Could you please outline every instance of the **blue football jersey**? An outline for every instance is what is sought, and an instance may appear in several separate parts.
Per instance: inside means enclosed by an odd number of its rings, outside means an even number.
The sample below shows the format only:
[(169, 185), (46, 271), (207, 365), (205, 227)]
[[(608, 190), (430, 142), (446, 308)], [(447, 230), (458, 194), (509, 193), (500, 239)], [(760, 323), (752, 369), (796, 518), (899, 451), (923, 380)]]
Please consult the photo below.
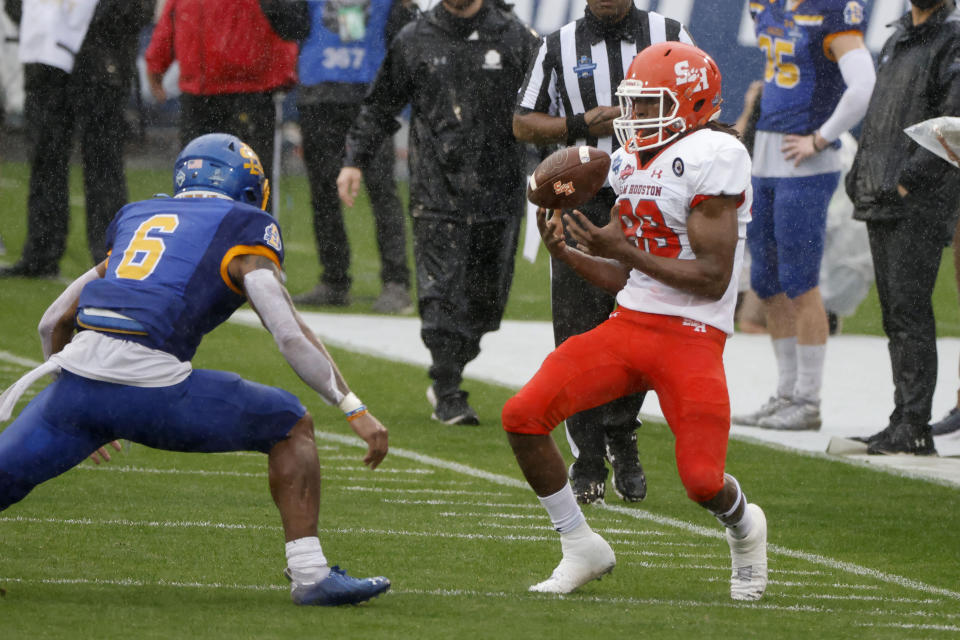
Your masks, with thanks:
[(862, 33), (867, 19), (866, 0), (752, 0), (749, 8), (754, 19), (758, 46), (766, 57), (761, 113), (756, 129), (783, 133), (806, 134), (813, 132), (830, 117), (846, 87), (839, 68), (830, 51), (831, 40), (841, 34)]
[[(237, 255), (252, 254), (264, 255), (281, 267), (283, 260), (283, 246), (278, 224), (270, 215), (250, 205), (218, 198), (159, 198), (130, 204), (121, 209), (107, 230), (106, 243), (110, 254), (105, 277), (87, 284), (79, 297), (77, 324), (82, 327), (108, 332), (172, 354), (184, 362), (191, 359), (204, 335), (223, 322), (246, 301), (242, 291), (230, 281), (227, 271), (228, 263)], [(98, 311), (89, 315), (84, 312), (88, 307)]]

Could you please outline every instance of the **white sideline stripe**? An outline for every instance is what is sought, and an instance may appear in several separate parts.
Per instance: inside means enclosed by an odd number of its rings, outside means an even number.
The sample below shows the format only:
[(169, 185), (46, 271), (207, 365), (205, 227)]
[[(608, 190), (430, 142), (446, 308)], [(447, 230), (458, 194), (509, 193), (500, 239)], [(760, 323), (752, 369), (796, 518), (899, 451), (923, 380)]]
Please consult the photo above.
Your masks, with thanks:
[[(426, 475), (431, 475), (435, 473), (432, 469), (405, 469), (379, 468), (369, 472), (373, 474), (403, 474)], [(321, 467), (325, 470), (333, 470), (354, 472), (366, 468), (361, 465), (358, 459), (358, 464), (354, 466), (334, 465), (324, 465), (321, 459)], [(389, 452), (394, 453), (396, 450), (391, 448)]]
[(479, 496), (506, 496), (501, 492), (489, 492), (462, 490), (444, 489), (432, 489), (428, 488), (418, 489), (387, 489), (375, 487), (359, 486), (354, 485), (337, 487), (342, 490), (361, 492), (375, 492), (379, 494), (427, 494), (450, 495)]
[(0, 350), (0, 360), (2, 360), (28, 368), (32, 369), (41, 365), (41, 362), (26, 358), (21, 357), (7, 351)]
[(0, 523), (6, 522), (12, 523), (49, 524), (74, 525), (79, 526), (110, 526), (164, 528), (204, 528), (228, 530), (282, 530), (282, 526), (214, 522), (208, 521), (143, 521), (123, 519), (110, 519), (100, 520), (88, 518), (41, 518), (21, 516), (13, 517), (0, 517)]
[[(383, 483), (422, 483), (426, 481), (418, 478), (412, 478), (390, 477), (380, 478), (374, 477), (372, 482), (376, 484)], [(437, 485), (460, 486), (475, 486), (467, 481), (429, 479), (430, 484)], [(362, 476), (339, 476), (338, 480), (358, 482), (369, 481), (371, 476), (364, 477)]]
[(213, 471), (207, 470), (191, 470), (171, 468), (167, 469), (148, 468), (131, 466), (108, 466), (101, 465), (97, 466), (83, 465), (78, 465), (75, 469), (87, 471), (92, 471), (126, 473), (164, 474), (177, 475), (220, 476), (252, 478), (266, 478), (268, 473), (262, 472)]
[[(924, 583), (919, 581), (815, 554), (794, 550), (778, 545), (770, 544), (767, 553), (773, 553), (865, 577), (927, 593), (944, 596), (960, 601), (960, 592)], [(496, 484), (518, 488), (529, 488), (525, 483), (517, 479), (476, 469), (471, 467), (399, 448), (392, 448), (391, 453), (396, 456), (416, 460), (422, 464), (449, 470), (487, 480)], [(598, 503), (596, 507), (638, 519), (647, 520), (686, 531), (709, 538), (719, 538), (723, 536), (723, 532), (673, 518), (648, 513), (639, 509), (604, 503)], [(318, 431), (316, 436), (322, 439), (365, 448), (366, 444), (356, 437)]]
[[(478, 478), (502, 485), (529, 491), (529, 486), (524, 482), (514, 478), (488, 472), (461, 464), (429, 456), (413, 451), (401, 448), (391, 447), (389, 451), (391, 455), (417, 461), (422, 464), (455, 472), (460, 474)], [(366, 444), (356, 436), (348, 436), (316, 430), (315, 433), (316, 437), (325, 440), (356, 447), (366, 448)]]
[(546, 518), (542, 515), (524, 514), (492, 513), (470, 513), (442, 512), (437, 515), (449, 517), (458, 517), (462, 516), (467, 517), (486, 518), (486, 517), (506, 519), (532, 519), (543, 520)]
[[(816, 588), (833, 589), (846, 589), (866, 591), (876, 591), (880, 589), (880, 585), (855, 584), (832, 582), (797, 582), (769, 580), (767, 584), (775, 584), (782, 587)], [(708, 582), (727, 582), (728, 578), (709, 577), (704, 580)], [(724, 568), (729, 571), (728, 567)], [(840, 596), (843, 597), (851, 597), (849, 596)]]
[[(740, 603), (716, 601), (670, 600), (646, 598), (587, 596), (577, 593), (562, 595), (541, 594), (525, 592), (531, 597), (550, 602), (567, 599), (605, 604), (644, 606), (666, 606), (676, 608), (696, 608), (709, 607), (730, 608), (742, 610), (750, 609), (800, 612), (833, 613), (831, 609), (806, 605), (796, 605), (786, 606), (770, 604), (764, 602), (748, 603)], [(432, 590), (410, 589), (399, 589), (389, 592), (398, 595), (423, 595), (464, 597), (505, 598), (516, 599), (519, 594), (512, 592), (486, 592), (458, 589), (440, 589)], [(884, 612), (892, 614), (895, 612)]]
[(469, 502), (470, 503), (442, 500), (415, 500), (393, 499), (386, 499), (381, 502), (396, 504), (429, 505), (441, 505), (464, 506), (481, 507), (504, 508), (532, 509), (541, 510), (540, 505), (535, 505), (531, 504), (493, 503)]
[(960, 627), (951, 625), (936, 625), (920, 624), (898, 623), (854, 623), (858, 626), (865, 627), (888, 628), (894, 628), (914, 630), (926, 630), (949, 631), (960, 631)]
[[(79, 578), (52, 578), (34, 579), (0, 576), (0, 583), (59, 585), (83, 585), (129, 587), (164, 587), (186, 589), (209, 589), (214, 590), (227, 589), (247, 591), (286, 592), (290, 588), (284, 585), (220, 583), (157, 580), (147, 581), (133, 578), (113, 579)], [(716, 601), (668, 600), (650, 598), (608, 597), (583, 597), (578, 594), (570, 596), (554, 596), (527, 594), (532, 597), (548, 600), (571, 598), (604, 604), (616, 604), (697, 608), (710, 607), (801, 612), (832, 613), (833, 610), (817, 606), (803, 605), (775, 605), (761, 602), (748, 604)], [(425, 595), (447, 597), (514, 599), (519, 595), (513, 592), (484, 592), (455, 589), (444, 589), (426, 590), (393, 588), (382, 597), (402, 595)], [(948, 625), (933, 625), (902, 623), (879, 624), (875, 623), (854, 623), (858, 626), (928, 630), (960, 630), (960, 627)], [(904, 615), (902, 612), (874, 610), (873, 615)], [(910, 612), (906, 615), (929, 615), (925, 612)], [(905, 602), (901, 599), (893, 601)]]

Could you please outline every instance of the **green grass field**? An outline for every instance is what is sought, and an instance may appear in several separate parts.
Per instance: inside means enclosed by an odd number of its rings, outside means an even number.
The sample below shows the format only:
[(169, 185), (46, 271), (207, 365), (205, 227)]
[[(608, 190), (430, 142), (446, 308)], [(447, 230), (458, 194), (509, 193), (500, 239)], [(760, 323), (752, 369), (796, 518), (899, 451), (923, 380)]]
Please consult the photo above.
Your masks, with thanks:
[[(327, 557), (357, 575), (386, 575), (394, 582), (390, 592), (364, 606), (332, 609), (294, 608), (283, 579), (283, 535), (267, 489), (265, 456), (172, 454), (134, 445), (100, 468), (88, 462), (39, 488), (0, 517), (0, 639), (41, 638), (513, 638), (960, 638), (960, 491), (955, 487), (903, 477), (817, 455), (804, 455), (736, 440), (729, 446), (728, 469), (740, 479), (750, 499), (765, 507), (769, 524), (771, 583), (762, 602), (736, 605), (728, 597), (729, 552), (714, 519), (686, 499), (676, 475), (670, 434), (664, 425), (648, 422), (638, 433), (651, 494), (641, 505), (628, 505), (615, 500), (585, 510), (591, 525), (608, 537), (619, 557), (614, 574), (565, 598), (527, 593), (527, 586), (546, 577), (559, 559), (559, 542), (538, 502), (523, 482), (498, 423), (499, 412), (512, 390), (471, 382), (471, 399), (484, 422), (478, 428), (450, 428), (428, 419), (425, 370), (334, 349), (334, 356), (357, 392), (390, 429), (392, 452), (379, 470), (368, 472), (360, 462), (363, 450), (336, 409), (325, 406), (289, 369), (264, 331), (227, 324), (207, 337), (194, 363), (199, 367), (231, 369), (253, 380), (294, 390), (315, 416), (325, 478), (320, 533)], [(36, 321), (64, 285), (55, 281), (4, 280), (0, 282), (0, 389), (14, 381), (40, 357)], [(283, 185), (293, 204), (282, 211), (292, 291), (312, 287), (316, 273), (303, 180)], [(360, 206), (348, 216), (355, 258), (355, 302), (349, 311), (366, 312), (379, 289), (369, 212)], [(0, 230), (14, 259), (23, 240), (26, 168), (8, 164), (0, 166)], [(521, 259), (508, 315), (515, 319), (548, 319), (546, 268), (542, 259), (532, 266)], [(943, 277), (937, 293), (946, 335), (960, 335), (956, 298), (950, 279)], [(73, 277), (88, 267), (81, 224), (75, 224), (61, 271)], [(132, 198), (168, 189), (165, 173), (130, 172)], [(869, 301), (844, 330), (877, 331)], [(75, 223), (82, 220), (78, 189)]]

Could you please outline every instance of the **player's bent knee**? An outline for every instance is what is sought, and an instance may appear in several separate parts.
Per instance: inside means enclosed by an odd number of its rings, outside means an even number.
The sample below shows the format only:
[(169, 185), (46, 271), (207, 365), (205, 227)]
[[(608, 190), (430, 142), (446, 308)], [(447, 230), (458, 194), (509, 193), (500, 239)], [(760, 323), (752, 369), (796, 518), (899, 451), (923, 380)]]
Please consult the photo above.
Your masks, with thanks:
[(0, 511), (3, 511), (14, 504), (20, 501), (32, 490), (33, 486), (20, 482), (12, 475), (8, 473), (0, 471)]
[(528, 404), (520, 396), (515, 395), (506, 402), (502, 411), (501, 419), (504, 430), (510, 433), (544, 435), (551, 433), (552, 427), (546, 424), (540, 416), (536, 416), (530, 409)]
[(723, 471), (707, 465), (697, 465), (697, 466), (680, 470), (681, 480), (689, 498), (695, 502), (701, 503), (709, 500), (716, 496), (722, 489), (724, 484)]

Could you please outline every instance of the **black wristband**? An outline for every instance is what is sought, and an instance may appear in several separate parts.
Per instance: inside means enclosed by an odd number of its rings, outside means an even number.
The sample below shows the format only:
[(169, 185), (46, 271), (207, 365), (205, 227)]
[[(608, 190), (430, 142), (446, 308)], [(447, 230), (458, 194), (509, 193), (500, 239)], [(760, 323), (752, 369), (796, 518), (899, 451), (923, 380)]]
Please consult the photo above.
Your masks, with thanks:
[(568, 146), (575, 144), (576, 140), (589, 137), (589, 127), (585, 120), (585, 114), (579, 113), (580, 114), (567, 115), (566, 120), (567, 135), (566, 142)]

